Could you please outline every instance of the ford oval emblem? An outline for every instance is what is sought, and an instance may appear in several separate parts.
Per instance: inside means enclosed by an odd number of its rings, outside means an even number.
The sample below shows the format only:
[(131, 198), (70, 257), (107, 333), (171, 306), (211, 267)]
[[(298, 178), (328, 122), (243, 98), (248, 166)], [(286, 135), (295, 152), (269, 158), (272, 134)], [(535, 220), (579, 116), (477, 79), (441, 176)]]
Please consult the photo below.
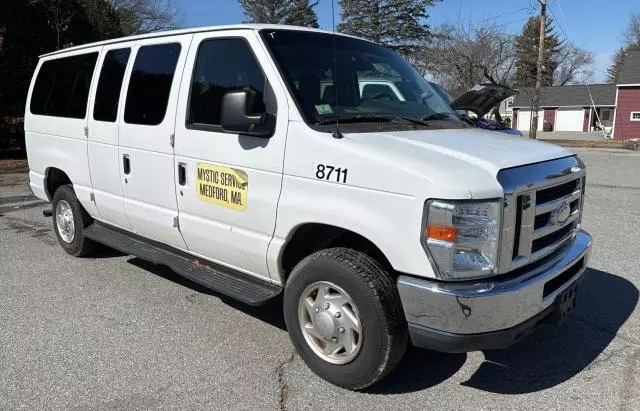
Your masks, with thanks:
[(570, 207), (569, 203), (565, 201), (556, 209), (554, 213), (556, 217), (556, 221), (559, 225), (563, 223), (569, 218), (570, 214)]

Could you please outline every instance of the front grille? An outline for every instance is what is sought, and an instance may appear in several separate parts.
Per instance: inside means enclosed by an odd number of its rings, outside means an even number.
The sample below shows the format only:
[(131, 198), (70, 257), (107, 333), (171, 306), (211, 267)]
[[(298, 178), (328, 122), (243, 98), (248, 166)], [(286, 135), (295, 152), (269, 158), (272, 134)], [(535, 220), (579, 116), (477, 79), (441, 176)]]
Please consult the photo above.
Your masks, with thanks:
[(580, 181), (576, 179), (553, 187), (537, 191), (536, 198), (537, 204), (543, 204), (557, 199), (568, 195), (575, 191)]
[(538, 229), (547, 225), (549, 222), (551, 215), (550, 211), (547, 213), (541, 214), (536, 216), (535, 219), (534, 225), (534, 229)]
[(532, 242), (531, 252), (535, 253), (540, 251), (555, 244), (571, 234), (575, 229), (575, 224), (570, 224), (541, 238), (537, 239)]
[(557, 250), (573, 238), (580, 225), (584, 180), (584, 165), (574, 156), (542, 163), (502, 170), (498, 174), (498, 179), (503, 186), (505, 193), (503, 220), (503, 228), (499, 269), (503, 273), (519, 268), (542, 258)]

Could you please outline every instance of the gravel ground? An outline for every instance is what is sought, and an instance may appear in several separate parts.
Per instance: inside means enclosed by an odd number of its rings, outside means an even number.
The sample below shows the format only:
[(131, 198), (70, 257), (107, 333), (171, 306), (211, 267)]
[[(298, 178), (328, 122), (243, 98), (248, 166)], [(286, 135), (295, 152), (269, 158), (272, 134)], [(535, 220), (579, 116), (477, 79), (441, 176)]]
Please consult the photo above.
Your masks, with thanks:
[(204, 409), (434, 409), (640, 409), (640, 311), (637, 307), (640, 281), (640, 153), (611, 150), (577, 150), (589, 168), (584, 227), (594, 236), (594, 249), (579, 296), (577, 311), (559, 328), (546, 328), (508, 350), (451, 355), (411, 349), (397, 370), (381, 383), (359, 394), (334, 387), (315, 376), (292, 351), (278, 303), (254, 310), (210, 293), (160, 267), (108, 250), (94, 258), (78, 259), (67, 256), (57, 244), (50, 221), (41, 214), (47, 205), (30, 197), (22, 174), (0, 174), (0, 409)]

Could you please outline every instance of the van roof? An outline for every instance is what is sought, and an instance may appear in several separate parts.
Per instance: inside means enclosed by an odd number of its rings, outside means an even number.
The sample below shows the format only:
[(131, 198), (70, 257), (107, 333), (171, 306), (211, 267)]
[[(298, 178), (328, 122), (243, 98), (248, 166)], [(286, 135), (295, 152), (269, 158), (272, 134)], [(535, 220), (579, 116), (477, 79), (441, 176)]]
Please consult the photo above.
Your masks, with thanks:
[[(236, 24), (232, 25), (208, 26), (149, 33), (126, 37), (116, 38), (98, 42), (84, 44), (59, 50), (41, 55), (40, 58), (45, 57), (62, 54), (69, 52), (97, 46), (107, 45), (146, 39), (185, 34), (216, 31), (235, 30), (248, 29), (253, 30), (272, 29), (298, 31), (305, 31), (329, 34), (335, 33), (329, 31), (318, 29), (299, 26), (270, 24)], [(339, 33), (335, 34), (350, 37), (354, 37)]]

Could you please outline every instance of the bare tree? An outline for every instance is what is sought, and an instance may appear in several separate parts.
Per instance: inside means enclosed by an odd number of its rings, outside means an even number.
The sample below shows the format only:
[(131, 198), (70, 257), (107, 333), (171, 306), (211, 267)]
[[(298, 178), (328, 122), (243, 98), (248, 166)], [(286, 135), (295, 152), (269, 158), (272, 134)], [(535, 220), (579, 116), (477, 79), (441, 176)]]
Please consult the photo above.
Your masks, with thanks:
[(115, 9), (119, 16), (122, 31), (127, 35), (138, 34), (174, 29), (181, 27), (181, 12), (175, 0), (109, 0), (111, 5)]
[(478, 26), (463, 24), (456, 26), (448, 24), (439, 27), (435, 32), (434, 40), (422, 59), (415, 62), (424, 74), (428, 74), (446, 89), (464, 91), (483, 81), (488, 81), (487, 76), (501, 84), (510, 84), (515, 68), (515, 59), (516, 55), (513, 36), (506, 33), (500, 25)]
[[(457, 25), (446, 24), (436, 29), (434, 39), (427, 53), (413, 62), (424, 74), (428, 74), (448, 90), (457, 91), (464, 91), (481, 82), (491, 79), (500, 84), (512, 86), (516, 83), (518, 52), (515, 36), (506, 32), (503, 25), (495, 24), (475, 25), (462, 22)], [(557, 65), (550, 74), (549, 84), (562, 85), (588, 82), (593, 76), (593, 72), (589, 67), (593, 62), (593, 54), (567, 42), (562, 42), (555, 50)]]
[(594, 74), (593, 70), (589, 68), (594, 62), (593, 53), (579, 48), (576, 45), (566, 44), (561, 48), (559, 55), (559, 64), (553, 74), (553, 86), (561, 86), (569, 84), (585, 84), (591, 81)]
[(69, 25), (75, 14), (75, 10), (76, 6), (75, 2), (68, 0), (31, 0), (31, 4), (35, 4), (40, 3), (45, 8), (47, 15), (47, 20), (49, 25), (54, 31), (56, 35), (56, 49), (61, 49), (61, 36), (69, 29)]

